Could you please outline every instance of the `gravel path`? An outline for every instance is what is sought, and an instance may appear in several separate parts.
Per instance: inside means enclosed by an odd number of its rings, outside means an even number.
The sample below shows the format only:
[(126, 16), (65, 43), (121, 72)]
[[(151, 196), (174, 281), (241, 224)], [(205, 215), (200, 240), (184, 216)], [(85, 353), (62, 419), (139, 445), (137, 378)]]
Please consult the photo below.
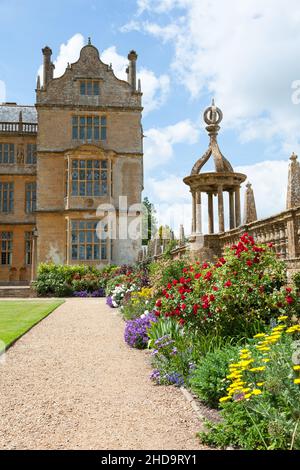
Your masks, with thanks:
[(173, 387), (155, 386), (149, 380), (150, 368), (147, 353), (128, 348), (123, 340), (124, 323), (118, 313), (106, 306), (104, 299), (69, 299), (53, 313), (30, 331), (8, 350), (4, 363), (0, 365), (0, 449), (171, 449), (190, 450), (202, 448), (195, 436), (200, 427), (200, 423), (190, 405), (179, 390)]

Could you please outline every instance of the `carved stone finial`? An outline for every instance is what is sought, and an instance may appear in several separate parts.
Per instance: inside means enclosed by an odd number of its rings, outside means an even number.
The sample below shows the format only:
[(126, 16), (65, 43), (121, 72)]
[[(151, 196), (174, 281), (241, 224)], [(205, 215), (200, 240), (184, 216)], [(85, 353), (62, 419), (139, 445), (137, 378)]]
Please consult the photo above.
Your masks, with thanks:
[(288, 177), (287, 199), (286, 208), (288, 209), (300, 206), (300, 167), (297, 155), (293, 152), (290, 158), (290, 161)]
[(184, 245), (185, 242), (185, 238), (184, 227), (181, 223), (179, 231), (179, 243), (181, 246)]
[(233, 173), (233, 169), (231, 165), (221, 152), (217, 142), (217, 138), (218, 132), (220, 128), (219, 125), (223, 118), (223, 114), (221, 110), (215, 104), (215, 102), (213, 98), (211, 106), (206, 109), (203, 116), (204, 120), (207, 125), (206, 129), (208, 132), (210, 139), (209, 147), (202, 157), (196, 162), (192, 169), (191, 175), (199, 174), (202, 168), (212, 155), (213, 156), (215, 167), (215, 171), (219, 173), (229, 172)]
[(88, 37), (88, 45), (91, 45), (91, 37)]
[(244, 208), (244, 224), (248, 224), (257, 220), (257, 214), (255, 200), (254, 194), (251, 183), (249, 181), (246, 185), (246, 190)]

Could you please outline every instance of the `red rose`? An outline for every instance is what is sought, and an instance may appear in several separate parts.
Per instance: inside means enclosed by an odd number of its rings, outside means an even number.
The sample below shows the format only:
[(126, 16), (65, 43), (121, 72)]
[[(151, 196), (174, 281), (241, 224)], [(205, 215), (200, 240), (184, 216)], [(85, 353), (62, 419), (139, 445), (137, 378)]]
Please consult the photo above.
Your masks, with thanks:
[(227, 283), (224, 284), (225, 287), (228, 287), (232, 286), (232, 282), (229, 280), (225, 282)]
[(223, 257), (219, 259), (219, 261), (221, 264), (225, 264), (226, 263), (226, 259), (225, 261), (224, 257)]
[(179, 321), (180, 325), (184, 325), (185, 323), (185, 321), (182, 317)]
[(273, 243), (271, 241), (269, 244), (268, 242), (268, 247), (271, 248), (273, 247)]
[(199, 279), (201, 277), (201, 273), (197, 273), (196, 275), (195, 273), (195, 279)]
[(196, 314), (197, 314), (199, 307), (198, 303), (197, 305), (196, 303), (193, 307), (193, 313)]
[(161, 307), (162, 303), (161, 299), (158, 299), (156, 302), (156, 306), (159, 307)]
[(167, 299), (171, 296), (167, 293), (165, 295), (166, 300)]
[(211, 288), (215, 291), (218, 291), (220, 289), (216, 286), (214, 286)]
[(209, 280), (212, 276), (212, 272), (208, 271), (205, 276), (204, 278), (205, 280)]
[(182, 300), (185, 300), (186, 296), (182, 294), (181, 297)]
[(212, 303), (215, 299), (215, 297), (212, 293), (209, 298), (209, 299)]
[(289, 287), (287, 287), (286, 290), (287, 293), (291, 293), (292, 289)]
[(184, 277), (181, 277), (179, 282), (182, 284), (184, 284), (186, 281)]
[(251, 260), (247, 260), (246, 264), (250, 267), (252, 266), (253, 262)]
[(172, 285), (171, 283), (168, 283), (167, 288), (170, 289), (171, 289)]
[(204, 263), (202, 266), (203, 269), (206, 269), (210, 266), (206, 263)]
[(181, 310), (185, 310), (186, 308), (186, 304), (182, 303), (184, 304), (181, 304)]
[(155, 310), (155, 312), (154, 310), (155, 316), (159, 317), (160, 316), (160, 312)]
[(178, 283), (179, 281), (175, 279), (173, 281), (173, 285), (179, 284)]
[(294, 300), (291, 296), (287, 296), (286, 299), (286, 301), (289, 305), (293, 303), (294, 301)]
[(183, 268), (182, 271), (183, 273), (184, 271), (184, 273), (188, 271), (188, 269), (187, 268)]

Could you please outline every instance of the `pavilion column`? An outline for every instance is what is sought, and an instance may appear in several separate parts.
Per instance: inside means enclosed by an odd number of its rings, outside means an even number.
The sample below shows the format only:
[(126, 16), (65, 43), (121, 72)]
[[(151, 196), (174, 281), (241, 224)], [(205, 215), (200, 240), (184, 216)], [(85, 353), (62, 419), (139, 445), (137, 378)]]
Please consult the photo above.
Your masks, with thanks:
[(235, 226), (238, 227), (241, 225), (241, 215), (240, 196), (240, 187), (238, 186), (235, 190)]
[(192, 195), (192, 233), (195, 233), (196, 231), (196, 221), (197, 215), (196, 198), (196, 194), (193, 190)]
[(212, 193), (208, 193), (208, 230), (209, 234), (213, 234), (214, 232), (214, 223), (213, 204), (213, 195)]
[(230, 190), (229, 193), (229, 217), (230, 229), (233, 229), (235, 226), (235, 222), (234, 205), (234, 194), (233, 190)]
[(222, 186), (218, 186), (218, 210), (219, 228), (219, 232), (223, 232), (225, 231), (224, 220), (224, 209), (223, 192), (223, 188)]
[(196, 232), (198, 233), (202, 233), (202, 215), (201, 196), (201, 191), (197, 191), (196, 194)]

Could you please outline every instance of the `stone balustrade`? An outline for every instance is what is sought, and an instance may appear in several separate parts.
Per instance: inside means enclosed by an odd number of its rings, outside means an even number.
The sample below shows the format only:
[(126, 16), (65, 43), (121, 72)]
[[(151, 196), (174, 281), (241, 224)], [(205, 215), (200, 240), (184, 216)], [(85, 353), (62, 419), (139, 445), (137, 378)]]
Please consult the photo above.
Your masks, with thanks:
[(8, 133), (29, 134), (36, 134), (38, 129), (38, 124), (36, 123), (30, 123), (24, 122), (20, 121), (22, 122), (0, 122), (0, 133)]

